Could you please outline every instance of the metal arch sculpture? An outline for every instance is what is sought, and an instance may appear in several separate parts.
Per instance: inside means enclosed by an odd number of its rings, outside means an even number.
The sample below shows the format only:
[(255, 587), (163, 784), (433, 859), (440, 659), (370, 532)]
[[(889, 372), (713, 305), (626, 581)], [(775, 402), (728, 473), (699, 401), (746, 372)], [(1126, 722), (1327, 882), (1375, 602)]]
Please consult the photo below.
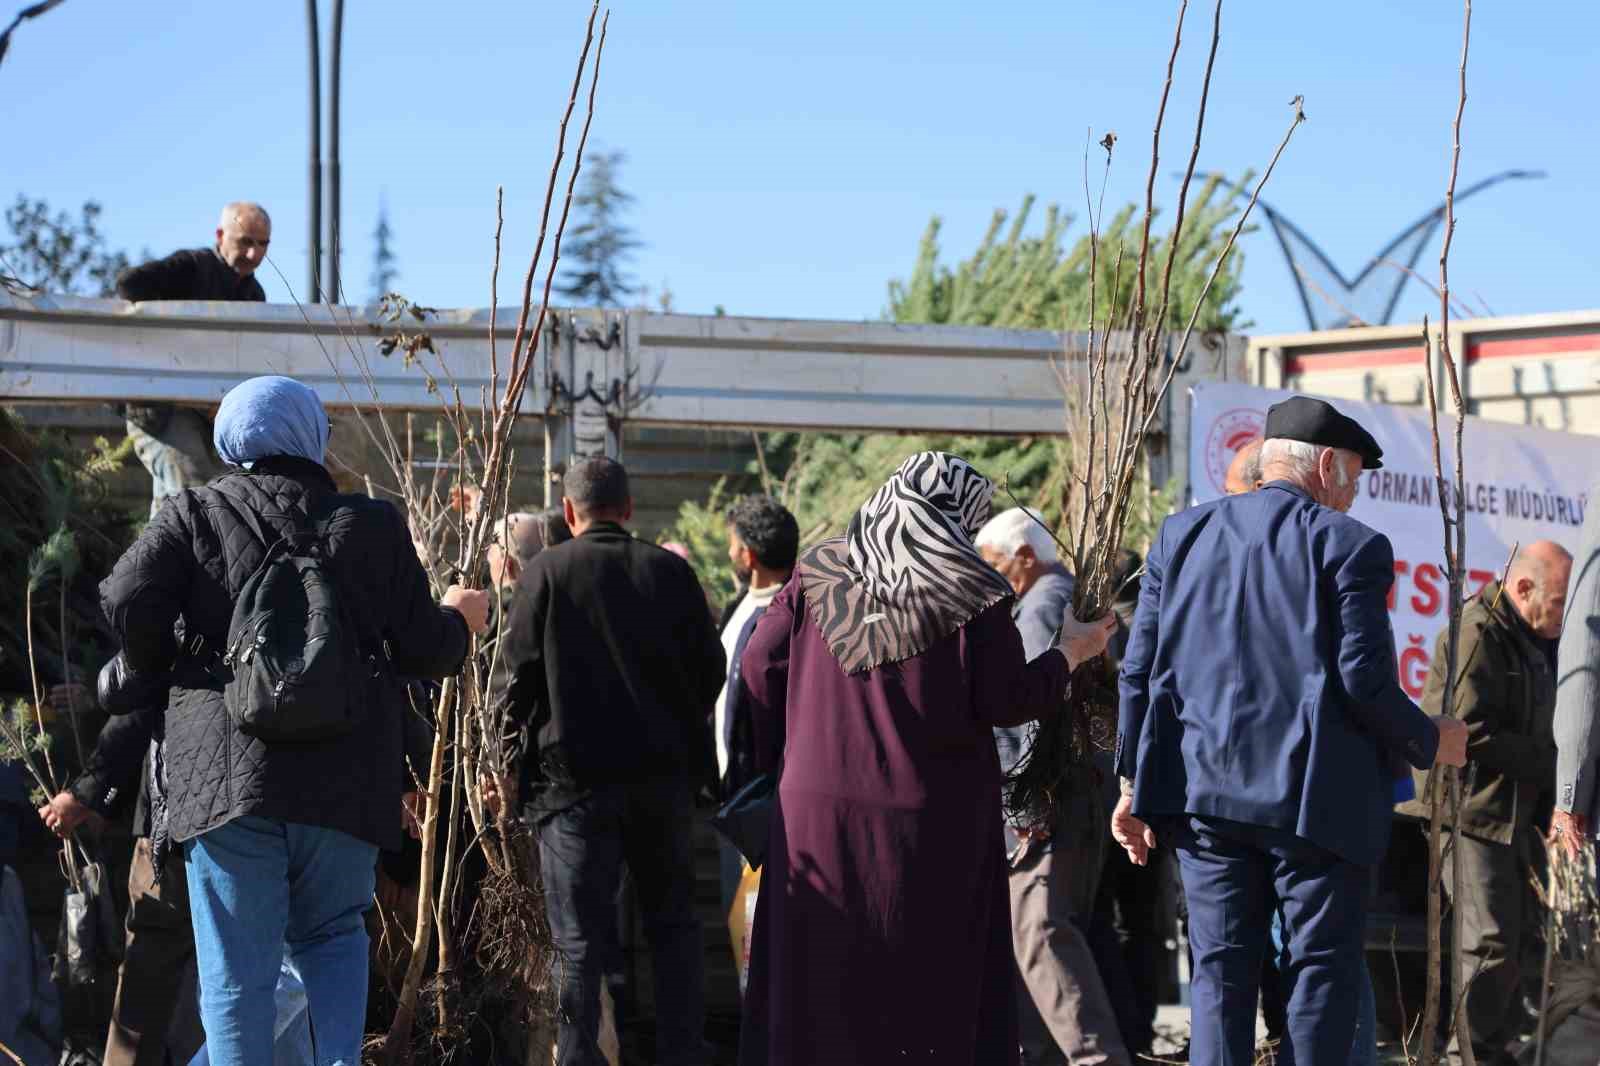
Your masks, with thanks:
[(0, 61), (4, 58), (8, 50), (11, 36), (21, 23), (27, 20), (35, 18), (47, 12), (60, 4), (64, 0), (41, 0), (22, 9), (0, 35)]
[[(1446, 206), (1442, 203), (1401, 231), (1350, 280), (1300, 228), (1263, 200), (1256, 205), (1264, 215), (1288, 264), (1310, 331), (1357, 325), (1382, 325), (1390, 323), (1401, 294), (1425, 248), (1443, 220)], [(1544, 171), (1511, 169), (1489, 177), (1455, 193), (1456, 202), (1506, 180), (1544, 178)], [(1378, 273), (1377, 268), (1387, 265), (1395, 268), (1392, 287), (1387, 284), (1387, 275)], [(1370, 303), (1375, 313), (1366, 317), (1351, 307)], [(1316, 313), (1320, 303), (1339, 315), (1334, 317)], [(1223, 175), (1207, 174), (1205, 178), (1227, 180)], [(1320, 284), (1314, 275), (1320, 275), (1325, 284)]]

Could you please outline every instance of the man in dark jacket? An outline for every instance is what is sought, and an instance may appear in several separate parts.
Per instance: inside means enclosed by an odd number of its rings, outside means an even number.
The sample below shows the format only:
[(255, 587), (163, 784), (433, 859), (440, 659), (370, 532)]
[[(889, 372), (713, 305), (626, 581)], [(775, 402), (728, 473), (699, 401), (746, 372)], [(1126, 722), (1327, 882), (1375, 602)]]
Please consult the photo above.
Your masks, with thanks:
[[(730, 562), (742, 593), (723, 610), (718, 629), (729, 673), (715, 704), (712, 723), (716, 750), (720, 797), (726, 801), (756, 777), (754, 731), (740, 659), (757, 623), (792, 575), (799, 549), (799, 530), (796, 518), (772, 496), (752, 495), (739, 498), (726, 514)], [(731, 906), (743, 872), (744, 859), (732, 842), (719, 837), (723, 912)]]
[[(1467, 982), (1465, 1014), (1475, 1057), (1480, 1066), (1509, 1064), (1524, 1021), (1521, 989), (1539, 932), (1538, 905), (1529, 887), (1528, 868), (1542, 851), (1542, 812), (1549, 809), (1556, 776), (1554, 642), (1560, 638), (1572, 558), (1560, 545), (1545, 541), (1527, 545), (1513, 564), (1503, 586), (1491, 582), (1463, 609), (1453, 713), (1468, 725), (1472, 791), (1463, 798), (1460, 831), (1454, 837), (1468, 890), (1450, 902), (1462, 909), (1464, 940), (1457, 991)], [(1423, 697), (1423, 708), (1433, 714), (1442, 710), (1448, 632), (1440, 631)], [(1417, 774), (1417, 800), (1402, 806), (1400, 812), (1426, 818), (1430, 812), (1428, 774)], [(1444, 804), (1446, 826), (1453, 826), (1447, 798)], [(1453, 1061), (1461, 1054), (1453, 1039), (1450, 1053)], [(1453, 878), (1444, 877), (1446, 891), (1453, 889)]]
[[(166, 691), (163, 756), (169, 828), (174, 843), (183, 845), (208, 1052), (216, 1066), (271, 1063), (276, 985), (285, 945), (304, 977), (319, 1061), (358, 1062), (366, 1004), (368, 943), (361, 915), (371, 905), (377, 852), (400, 844), (406, 753), (419, 769), (425, 752), (408, 726), (401, 677), (440, 678), (460, 668), (472, 631), (482, 631), (487, 616), (487, 595), (452, 587), (436, 605), (401, 514), (388, 502), (338, 493), (322, 462), (329, 424), (313, 391), (293, 379), (264, 376), (237, 385), (221, 402), (215, 437), (220, 457), (243, 470), (171, 498), (100, 586), (104, 612), (123, 645), (113, 665), (123, 676), (116, 687), (135, 707)], [(354, 726), (325, 740), (278, 741), (242, 729), (225, 699), (223, 679), (233, 667), (217, 653), (227, 646), (236, 599), (280, 537), (317, 525), (317, 557), (362, 654), (362, 667), (346, 678)], [(123, 709), (102, 698), (106, 711)]]
[(1366, 430), (1325, 401), (1293, 396), (1268, 411), (1262, 489), (1190, 508), (1166, 519), (1151, 547), (1121, 671), (1120, 723), (1115, 763), (1124, 795), (1113, 817), (1113, 835), (1140, 866), (1159, 839), (1177, 852), (1187, 902), (1193, 958), (1191, 1058), (1195, 1066), (1252, 1062), (1260, 969), (1274, 912), (1290, 932), (1288, 1043), (1297, 1063), (1349, 1062), (1357, 1017), (1369, 870), (1384, 855), (1392, 819), (1394, 766), (1401, 757), (1416, 767), (1464, 764), (1467, 729), (1452, 718), (1428, 719), (1399, 688), (1386, 598), (1394, 580), (1392, 548), (1385, 537), (1345, 514), (1357, 498), (1361, 470), (1381, 467), (1381, 448)]
[(565, 476), (563, 508), (575, 540), (541, 552), (523, 572), (508, 616), (502, 651), (513, 671), (506, 709), (512, 721), (525, 723), (531, 738), (521, 774), (528, 815), (537, 828), (549, 920), (559, 957), (559, 1066), (599, 1066), (599, 982), (621, 867), (625, 860), (635, 883), (652, 949), (657, 1025), (656, 1061), (666, 1066), (699, 1066), (705, 1062), (701, 932), (694, 912), (693, 795), (711, 776), (712, 759), (706, 720), (724, 679), (724, 658), (696, 578), (688, 564), (661, 548), (634, 539), (623, 526), (633, 514), (627, 474), (613, 459), (595, 457), (575, 461)]
[(128, 269), (118, 277), (116, 286), (119, 297), (132, 301), (158, 300), (265, 301), (264, 290), (254, 275), (264, 259), (271, 239), (271, 220), (264, 208), (252, 202), (233, 202), (223, 208), (212, 247), (182, 250)]
[[(180, 250), (168, 256), (130, 268), (117, 278), (116, 294), (128, 301), (188, 300), (265, 302), (264, 290), (254, 276), (265, 255), (271, 239), (271, 220), (259, 204), (235, 201), (223, 209), (212, 247)], [(140, 460), (153, 479), (151, 516), (169, 495), (204, 484), (217, 471), (208, 447), (211, 434), (210, 422), (197, 410), (165, 404), (129, 404), (126, 413), (128, 431)]]

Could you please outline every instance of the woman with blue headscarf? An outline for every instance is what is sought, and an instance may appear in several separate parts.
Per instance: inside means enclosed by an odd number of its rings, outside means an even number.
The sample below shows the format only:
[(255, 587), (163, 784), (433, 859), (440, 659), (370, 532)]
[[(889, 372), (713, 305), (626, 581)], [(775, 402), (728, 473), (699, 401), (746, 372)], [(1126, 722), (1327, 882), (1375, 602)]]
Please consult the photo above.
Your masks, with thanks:
[[(339, 493), (323, 464), (330, 424), (315, 391), (290, 377), (270, 376), (247, 379), (224, 396), (215, 424), (216, 451), (235, 471), (170, 498), (100, 587), (104, 609), (124, 648), (109, 673), (133, 690), (167, 690), (161, 765), (172, 850), (167, 875), (187, 876), (208, 1052), (215, 1066), (271, 1066), (275, 988), (285, 946), (303, 975), (318, 1063), (358, 1063), (365, 1011), (368, 947), (362, 916), (372, 897), (377, 851), (400, 846), (406, 757), (425, 775), (426, 744), (406, 720), (401, 678), (441, 678), (457, 671), (487, 616), (487, 595), (453, 586), (436, 605), (402, 514), (389, 502)], [(234, 665), (217, 654), (228, 642), (235, 603), (281, 537), (315, 530), (317, 564), (329, 580), (366, 664), (351, 687), (352, 726), (330, 739), (281, 741), (242, 729), (224, 702), (224, 683)]]

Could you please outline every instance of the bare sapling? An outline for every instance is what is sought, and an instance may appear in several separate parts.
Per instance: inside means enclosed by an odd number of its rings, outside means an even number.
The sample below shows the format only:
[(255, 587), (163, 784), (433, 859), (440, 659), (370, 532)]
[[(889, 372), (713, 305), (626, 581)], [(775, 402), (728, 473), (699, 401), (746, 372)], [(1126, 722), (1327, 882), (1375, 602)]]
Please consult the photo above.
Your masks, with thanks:
[[(483, 849), (490, 868), (482, 904), (509, 929), (540, 932), (526, 846), (519, 849), (510, 839), (518, 834), (507, 786), (512, 777), (504, 739), (507, 731), (489, 704), (489, 665), (474, 654), (465, 677), (446, 679), (434, 704), (434, 738), (421, 818), (422, 876), (409, 962), (384, 1050), (390, 1063), (407, 1063), (411, 1059), (416, 1009), (435, 933), (438, 941), (439, 1037), (446, 1042), (461, 1018), (448, 1000), (460, 961), (460, 943), (452, 924), (467, 815), (475, 842), (491, 837), (497, 844)], [(490, 325), (491, 381), (482, 395), (465, 398), (430, 344), (418, 348), (438, 362), (442, 382), (440, 420), (452, 438), (451, 455), (436, 467), (453, 466), (455, 485), (448, 504), (442, 506), (437, 481), (427, 491), (413, 484), (403, 489), (412, 519), (430, 523), (432, 533), (444, 532), (455, 550), (452, 569), (464, 586), (476, 587), (498, 523), (501, 543), (511, 543), (503, 518), (513, 466), (512, 432), (538, 361), (562, 240), (592, 121), (609, 14), (601, 18), (598, 2), (591, 9), (569, 97), (559, 123), (554, 157), (547, 180), (539, 228), (523, 283), (521, 303), (510, 351), (501, 352), (492, 315)], [(588, 74), (587, 105), (558, 215), (554, 221), (560, 175), (568, 153), (567, 130)], [(509, 975), (527, 982), (537, 981), (538, 944), (526, 941), (519, 945), (528, 963)], [(495, 254), (491, 277), (491, 306), (497, 298), (502, 223), (498, 203)], [(402, 464), (403, 452), (392, 446), (386, 450), (403, 484), (414, 481), (415, 468)], [(493, 961), (504, 962), (502, 937), (489, 933), (481, 938)]]
[[(1150, 238), (1155, 217), (1154, 186), (1160, 163), (1160, 147), (1187, 5), (1181, 0), (1154, 127), (1140, 240), (1137, 249), (1101, 249), (1099, 216), (1090, 211), (1089, 331), (1072, 342), (1058, 366), (1070, 446), (1061, 510), (1065, 540), (1056, 539), (1076, 578), (1074, 615), (1085, 620), (1101, 617), (1112, 608), (1117, 592), (1115, 577), (1137, 485), (1148, 476), (1146, 452), (1170, 388), (1213, 287), (1297, 126), (1305, 119), (1300, 96), (1293, 99), (1290, 124), (1186, 314), (1171, 306), (1174, 264), (1182, 246), (1189, 196), (1204, 132), (1212, 77), (1221, 34), (1222, 0), (1216, 2), (1191, 147), (1163, 260)], [(1105, 670), (1099, 660), (1079, 665), (1063, 713), (1042, 721), (1033, 744), (1012, 777), (1009, 803), (1014, 820), (1040, 828), (1053, 822), (1072, 774), (1084, 772), (1090, 746), (1109, 739), (1109, 702), (1097, 677)], [(1133, 292), (1126, 306), (1116, 304), (1125, 261), (1132, 258)], [(1102, 263), (1111, 262), (1110, 298), (1100, 295)], [(1109, 168), (1116, 137), (1110, 134), (1100, 142)], [(1185, 327), (1175, 339), (1168, 332), (1169, 323), (1182, 321)]]
[[(1465, 0), (1457, 108), (1452, 126), (1452, 151), (1445, 202), (1444, 229), (1439, 263), (1440, 327), (1432, 338), (1424, 320), (1425, 391), (1429, 410), (1437, 491), (1443, 524), (1447, 618), (1441, 714), (1455, 715), (1458, 677), (1458, 654), (1466, 563), (1465, 493), (1463, 447), (1465, 411), (1449, 327), (1451, 309), (1448, 262), (1455, 226), (1453, 207), (1461, 149), (1460, 130), (1466, 102), (1466, 73), (1470, 42), (1471, 0)], [(1432, 1066), (1436, 1062), (1441, 980), (1441, 888), (1444, 808), (1449, 803), (1451, 825), (1459, 832), (1463, 789), (1462, 774), (1452, 767), (1432, 771), (1424, 788), (1429, 807), (1427, 905), (1428, 963), (1421, 1036), (1420, 1066)], [(1444, 471), (1434, 366), (1427, 356), (1432, 349), (1438, 352), (1439, 367), (1448, 383), (1454, 410), (1454, 481), (1447, 482)], [(1466, 987), (1456, 987), (1450, 1025), (1465, 1066), (1476, 1066), (1465, 1022)], [(1462, 979), (1463, 907), (1453, 907), (1451, 963), (1452, 984), (1470, 985)], [(1451, 847), (1452, 898), (1462, 900), (1460, 849)]]
[[(463, 390), (449, 358), (436, 347), (426, 325), (435, 311), (390, 293), (380, 303), (379, 320), (367, 329), (330, 299), (344, 359), (322, 348), (367, 441), (385, 460), (392, 483), (367, 482), (368, 490), (390, 495), (401, 506), (436, 593), (449, 583), (481, 588), (490, 546), (512, 544), (506, 510), (515, 464), (513, 434), (530, 382), (537, 382), (548, 331), (555, 321), (547, 308), (592, 121), (609, 17), (595, 1), (589, 14), (568, 98), (558, 123), (556, 141), (510, 349), (502, 346), (496, 314), (504, 221), (502, 194), (497, 194), (490, 300), (488, 381), (473, 395)], [(482, 648), (476, 640), (463, 673), (444, 682), (409, 710), (433, 734), (427, 764), (412, 767), (415, 829), (421, 845), (419, 886), (392, 1023), (380, 1043), (382, 1060), (404, 1066), (426, 1045), (442, 1058), (458, 1052), (477, 997), (519, 1002), (524, 1015), (522, 1029), (531, 1033), (545, 1020), (538, 998), (547, 981), (549, 937), (531, 845), (514, 809), (511, 729), (489, 688), (500, 642)], [(392, 411), (381, 393), (369, 345), (380, 358), (399, 358), (423, 379), (439, 405), (431, 414)], [(463, 859), (479, 848), (488, 867), (467, 929), (460, 928)], [(436, 1020), (424, 1036), (415, 1032), (423, 992), (430, 994)], [(577, 143), (569, 148), (568, 127), (582, 97), (587, 102)], [(466, 952), (479, 967), (477, 988), (465, 988)], [(497, 588), (493, 608), (504, 618)]]

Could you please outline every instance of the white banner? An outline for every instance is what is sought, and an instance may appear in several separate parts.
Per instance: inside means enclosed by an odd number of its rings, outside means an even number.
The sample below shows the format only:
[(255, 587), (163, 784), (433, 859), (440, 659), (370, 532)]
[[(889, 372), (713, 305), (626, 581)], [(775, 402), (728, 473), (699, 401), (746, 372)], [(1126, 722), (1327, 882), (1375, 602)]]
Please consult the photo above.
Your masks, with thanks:
[[(1590, 488), (1600, 476), (1600, 438), (1468, 417), (1463, 440), (1465, 470), (1467, 597), (1501, 575), (1513, 544), (1549, 540), (1575, 551)], [(1427, 410), (1325, 398), (1372, 433), (1383, 450), (1383, 469), (1363, 472), (1352, 515), (1390, 537), (1394, 549), (1396, 578), (1390, 601), (1402, 687), (1416, 700), (1421, 698), (1437, 633), (1445, 626), (1446, 587), (1442, 525)], [(1239, 448), (1262, 435), (1267, 408), (1294, 393), (1248, 386), (1210, 383), (1193, 386), (1190, 455), (1192, 504), (1222, 496), (1225, 472)], [(1440, 418), (1445, 476), (1453, 482), (1453, 415)]]

